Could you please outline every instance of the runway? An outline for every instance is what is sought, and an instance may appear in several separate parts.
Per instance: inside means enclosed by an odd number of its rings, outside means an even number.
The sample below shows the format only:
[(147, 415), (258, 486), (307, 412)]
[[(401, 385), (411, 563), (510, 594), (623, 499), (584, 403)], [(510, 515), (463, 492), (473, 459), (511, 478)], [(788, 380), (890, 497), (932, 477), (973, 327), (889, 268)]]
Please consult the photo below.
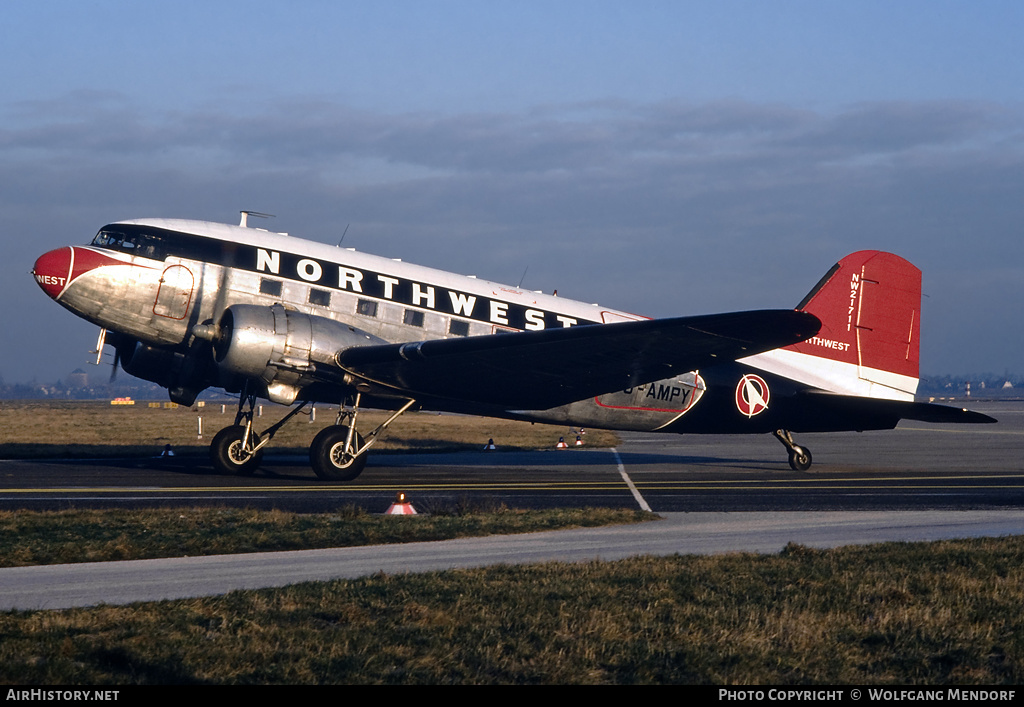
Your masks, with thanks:
[(622, 442), (617, 448), (444, 454), (374, 454), (361, 477), (346, 485), (319, 482), (303, 458), (276, 455), (269, 450), (262, 469), (251, 477), (217, 477), (204, 457), (189, 457), (78, 461), (0, 461), (0, 508), (134, 507), (180, 505), (231, 505), (321, 512), (352, 504), (382, 512), (400, 490), (424, 510), (460, 505), (530, 508), (562, 506), (643, 507), (657, 512), (984, 509), (1024, 509), (1024, 402), (975, 403), (972, 407), (1000, 419), (998, 424), (947, 426), (905, 422), (893, 431), (797, 435), (798, 441), (812, 449), (815, 464), (808, 473), (789, 470), (783, 446), (770, 436), (709, 436), (621, 433)]

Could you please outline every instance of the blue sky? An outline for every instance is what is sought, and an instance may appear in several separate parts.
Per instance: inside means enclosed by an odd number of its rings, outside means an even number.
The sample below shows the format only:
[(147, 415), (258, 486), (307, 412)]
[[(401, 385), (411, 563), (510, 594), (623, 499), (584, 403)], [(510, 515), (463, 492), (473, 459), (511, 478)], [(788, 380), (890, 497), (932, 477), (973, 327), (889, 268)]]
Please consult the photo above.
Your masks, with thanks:
[(924, 270), (922, 367), (925, 373), (1021, 372), (1024, 347), (1024, 117), (1023, 4), (1016, 2), (297, 2), (36, 2), (6, 2), (0, 10), (0, 202), (3, 218), (0, 294), (6, 302), (0, 373), (6, 381), (54, 378), (86, 362), (96, 331), (49, 302), (27, 275), (35, 256), (55, 246), (86, 242), (104, 223), (125, 218), (164, 216), (236, 222), (240, 208), (275, 213), (273, 228), (333, 243), (348, 224), (346, 246), (515, 284), (528, 266), (527, 286), (657, 316), (794, 305), (831, 264), (850, 251), (874, 247), (900, 253)]

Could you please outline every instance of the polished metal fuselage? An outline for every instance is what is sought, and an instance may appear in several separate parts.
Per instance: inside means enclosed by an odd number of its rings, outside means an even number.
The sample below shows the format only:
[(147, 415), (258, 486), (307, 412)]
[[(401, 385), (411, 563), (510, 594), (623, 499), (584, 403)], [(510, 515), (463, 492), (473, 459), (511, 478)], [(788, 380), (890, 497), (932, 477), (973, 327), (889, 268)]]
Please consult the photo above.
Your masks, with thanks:
[[(73, 247), (66, 285), (51, 294), (64, 307), (103, 328), (152, 347), (167, 348), (188, 356), (197, 353), (197, 325), (216, 325), (225, 310), (235, 304), (274, 307), (328, 319), (385, 342), (407, 342), (461, 336), (491, 335), (505, 331), (530, 330), (643, 319), (635, 315), (558, 297), (254, 229), (187, 221), (141, 220), (109, 225), (108, 230), (123, 226), (158, 229), (168, 240), (179, 234), (203, 238), (222, 248), (220, 256), (211, 260), (182, 251), (160, 258), (141, 250), (94, 245)], [(547, 410), (517, 410), (479, 409), (484, 414), (597, 427), (644, 430), (664, 428), (692, 409), (705, 393), (705, 381), (694, 371), (679, 376)], [(299, 396), (303, 377), (292, 376)], [(217, 380), (204, 380), (201, 386), (225, 384)], [(449, 408), (444, 401), (432, 401), (432, 407)], [(450, 409), (467, 410), (461, 403)]]

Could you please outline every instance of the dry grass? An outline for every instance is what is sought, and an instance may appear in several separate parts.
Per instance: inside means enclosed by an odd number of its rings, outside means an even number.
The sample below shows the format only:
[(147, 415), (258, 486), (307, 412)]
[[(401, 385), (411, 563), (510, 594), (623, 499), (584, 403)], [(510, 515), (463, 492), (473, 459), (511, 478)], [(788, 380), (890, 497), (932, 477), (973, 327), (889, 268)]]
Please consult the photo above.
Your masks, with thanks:
[(873, 546), (824, 551), (793, 547), (776, 556), (640, 558), (617, 562), (504, 567), (298, 585), (284, 589), (232, 593), (223, 597), (111, 608), (0, 614), (0, 681), (25, 684), (250, 683), (477, 683), (506, 684), (553, 683), (848, 684), (1014, 684), (1024, 678), (1024, 538)]
[[(142, 400), (133, 406), (113, 406), (103, 401), (43, 402), (17, 402), (3, 401), (0, 407), (0, 458), (76, 458), (154, 455), (168, 443), (179, 453), (206, 454), (209, 442), (220, 429), (233, 423), (235, 406), (229, 402), (222, 413), (220, 404), (208, 404), (202, 408), (151, 408)], [(499, 449), (540, 449), (553, 447), (562, 435), (572, 444), (569, 428), (505, 420), (427, 413), (405, 413), (386, 431), (375, 451), (443, 451), (481, 448), (492, 437)], [(304, 453), (315, 434), (335, 422), (337, 408), (317, 407), (315, 423), (301, 413), (279, 431), (270, 448)], [(288, 408), (264, 403), (264, 414), (257, 419), (257, 429), (264, 430), (287, 414)], [(584, 436), (587, 446), (604, 447), (617, 445), (619, 439), (609, 431), (589, 430)], [(385, 413), (366, 412), (360, 414), (359, 430), (369, 430), (386, 418)], [(203, 440), (197, 439), (198, 417), (203, 419)]]

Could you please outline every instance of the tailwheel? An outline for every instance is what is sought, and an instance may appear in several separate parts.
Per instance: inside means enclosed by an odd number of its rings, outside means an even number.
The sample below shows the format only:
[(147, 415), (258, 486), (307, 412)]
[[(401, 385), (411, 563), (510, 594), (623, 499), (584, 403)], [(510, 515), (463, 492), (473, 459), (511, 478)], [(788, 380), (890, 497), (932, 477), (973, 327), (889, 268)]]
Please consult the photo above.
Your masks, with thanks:
[(795, 471), (806, 471), (811, 467), (812, 461), (812, 457), (810, 451), (804, 447), (796, 446), (789, 454), (789, 466)]
[(251, 432), (247, 445), (245, 440), (247, 428), (241, 425), (234, 425), (223, 429), (215, 436), (210, 446), (210, 454), (213, 465), (217, 471), (230, 475), (247, 476), (253, 474), (260, 464), (263, 456), (261, 450), (249, 451), (259, 444), (260, 438), (255, 432)]
[(812, 466), (812, 457), (809, 449), (796, 444), (789, 430), (779, 429), (772, 433), (787, 449), (789, 454), (789, 465), (795, 471), (806, 471)]
[[(310, 447), (310, 461), (313, 469), (318, 477), (325, 480), (342, 481), (349, 481), (357, 478), (365, 466), (367, 459), (363, 437), (353, 429), (344, 425), (335, 425), (326, 428), (316, 435)], [(362, 454), (356, 453), (363, 450)]]

